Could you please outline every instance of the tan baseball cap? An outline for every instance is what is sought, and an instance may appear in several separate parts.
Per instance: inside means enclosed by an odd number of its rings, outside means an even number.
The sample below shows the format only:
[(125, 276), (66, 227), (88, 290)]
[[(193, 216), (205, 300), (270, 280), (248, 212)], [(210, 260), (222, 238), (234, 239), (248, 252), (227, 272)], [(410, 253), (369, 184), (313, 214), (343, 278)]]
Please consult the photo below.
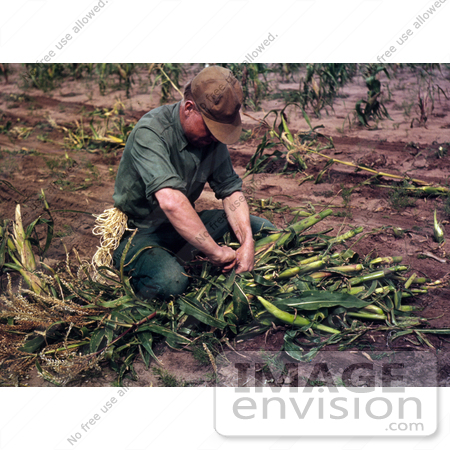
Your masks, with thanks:
[(243, 92), (239, 82), (230, 70), (219, 66), (214, 65), (204, 69), (194, 77), (191, 83), (191, 91), (195, 102), (209, 130), (216, 139), (225, 144), (232, 144), (238, 142), (242, 129), (242, 125), (239, 110), (243, 100)]

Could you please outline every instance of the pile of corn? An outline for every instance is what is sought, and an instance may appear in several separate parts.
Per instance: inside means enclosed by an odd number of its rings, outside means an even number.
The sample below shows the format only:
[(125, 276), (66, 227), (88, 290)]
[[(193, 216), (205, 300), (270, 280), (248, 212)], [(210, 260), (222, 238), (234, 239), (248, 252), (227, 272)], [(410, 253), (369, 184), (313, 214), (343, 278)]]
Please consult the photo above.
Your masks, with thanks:
[[(189, 316), (193, 316), (200, 322), (225, 331), (230, 329), (238, 342), (265, 332), (274, 326), (286, 326), (291, 345), (292, 337), (304, 333), (319, 332), (338, 336), (337, 341), (355, 330), (364, 331), (374, 323), (394, 331), (392, 338), (406, 330), (417, 333), (413, 328), (425, 326), (427, 321), (412, 314), (415, 307), (403, 304), (403, 300), (425, 293), (441, 284), (419, 276), (414, 273), (408, 277), (403, 276), (410, 268), (402, 264), (401, 256), (362, 259), (346, 245), (347, 241), (363, 231), (363, 227), (356, 227), (345, 233), (334, 237), (328, 235), (332, 228), (321, 233), (309, 233), (308, 229), (331, 214), (333, 210), (329, 209), (298, 222), (285, 230), (274, 233), (256, 242), (256, 262), (254, 271), (240, 276), (219, 274), (213, 275), (212, 268), (204, 267), (203, 273), (198, 277), (196, 286), (188, 293), (177, 300), (184, 315), (178, 316), (178, 327), (180, 331), (189, 332), (181, 325)], [(334, 250), (338, 246), (347, 248)], [(423, 342), (429, 343), (424, 337)]]
[[(29, 369), (35, 364), (41, 376), (57, 385), (65, 385), (79, 374), (107, 360), (118, 375), (119, 385), (127, 375), (135, 378), (133, 363), (139, 354), (148, 367), (152, 359), (160, 364), (153, 350), (155, 340), (163, 340), (174, 349), (191, 349), (211, 338), (229, 345), (231, 340), (237, 342), (265, 333), (275, 326), (285, 331), (283, 350), (296, 359), (309, 359), (324, 345), (340, 342), (341, 347), (348, 348), (369, 329), (389, 330), (390, 341), (405, 334), (414, 334), (421, 344), (432, 345), (426, 337), (427, 333), (449, 334), (450, 330), (427, 328), (427, 321), (413, 314), (414, 307), (404, 304), (403, 300), (426, 293), (445, 281), (432, 282), (415, 274), (404, 276), (409, 270), (399, 256), (361, 259), (346, 243), (364, 230), (358, 226), (341, 235), (329, 236), (333, 228), (313, 234), (310, 228), (333, 213), (329, 209), (309, 216), (283, 230), (275, 231), (255, 243), (255, 267), (253, 271), (238, 275), (233, 271), (226, 275), (205, 261), (200, 269), (194, 264), (186, 270), (192, 281), (188, 292), (170, 302), (144, 301), (136, 297), (123, 271), (124, 257), (118, 271), (104, 267), (98, 267), (98, 277), (92, 277), (92, 265), (78, 258), (78, 265), (67, 256), (65, 269), (57, 271), (36, 261), (31, 247), (33, 228), (39, 224), (47, 227), (47, 249), (53, 232), (53, 222), (46, 203), (50, 218), (36, 220), (24, 230), (18, 205), (12, 233), (6, 223), (0, 229), (0, 267), (8, 272), (9, 284), (0, 299), (4, 306), (0, 312), (0, 384), (20, 384)], [(304, 337), (315, 340), (314, 348), (305, 354), (298, 341)], [(19, 273), (22, 280), (14, 292), (10, 276), (12, 272)], [(131, 243), (130, 239), (124, 251), (125, 256)], [(239, 245), (228, 240), (227, 244), (233, 247)]]

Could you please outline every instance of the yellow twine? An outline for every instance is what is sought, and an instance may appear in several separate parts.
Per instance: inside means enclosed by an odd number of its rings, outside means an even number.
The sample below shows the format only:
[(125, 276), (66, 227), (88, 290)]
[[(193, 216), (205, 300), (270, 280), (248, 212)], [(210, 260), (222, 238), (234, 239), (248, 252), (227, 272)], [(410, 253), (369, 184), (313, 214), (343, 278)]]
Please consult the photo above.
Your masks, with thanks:
[(98, 280), (98, 268), (102, 266), (111, 267), (112, 263), (112, 254), (117, 248), (125, 231), (127, 230), (131, 231), (127, 226), (128, 216), (116, 208), (106, 209), (101, 215), (95, 215), (96, 219), (95, 225), (92, 231), (94, 235), (100, 236), (100, 245), (97, 250), (92, 259), (93, 275), (94, 280)]

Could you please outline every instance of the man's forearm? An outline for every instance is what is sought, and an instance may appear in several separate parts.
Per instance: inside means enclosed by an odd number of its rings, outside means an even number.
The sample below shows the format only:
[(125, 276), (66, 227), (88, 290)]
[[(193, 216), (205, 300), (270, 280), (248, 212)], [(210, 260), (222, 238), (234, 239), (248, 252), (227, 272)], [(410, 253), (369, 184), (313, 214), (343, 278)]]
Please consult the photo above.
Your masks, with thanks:
[(243, 193), (240, 190), (227, 197), (223, 200), (224, 209), (227, 215), (227, 219), (237, 238), (241, 245), (246, 244), (253, 244), (253, 238), (250, 223), (249, 208)]
[(188, 242), (207, 256), (217, 253), (218, 245), (212, 238), (198, 215), (185, 195), (178, 190), (165, 188), (155, 193), (155, 195), (162, 209), (171, 223), (179, 234)]
[(238, 191), (223, 200), (224, 207), (228, 221), (241, 245), (241, 246), (236, 252), (236, 261), (235, 263), (236, 273), (241, 273), (253, 270), (254, 264), (254, 242), (250, 223), (249, 208), (243, 193)]

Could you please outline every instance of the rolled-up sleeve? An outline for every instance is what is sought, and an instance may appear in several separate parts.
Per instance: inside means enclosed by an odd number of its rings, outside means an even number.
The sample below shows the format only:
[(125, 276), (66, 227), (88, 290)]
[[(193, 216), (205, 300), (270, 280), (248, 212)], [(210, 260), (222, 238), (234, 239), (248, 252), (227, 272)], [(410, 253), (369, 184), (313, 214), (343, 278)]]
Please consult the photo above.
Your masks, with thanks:
[(208, 179), (208, 183), (213, 190), (217, 199), (223, 199), (229, 196), (234, 192), (242, 190), (242, 179), (237, 175), (232, 166), (231, 160), (227, 146), (224, 144), (219, 144), (214, 154), (213, 169), (211, 174)]
[(170, 160), (169, 150), (160, 136), (148, 128), (141, 128), (135, 132), (134, 144), (132, 150), (132, 161), (134, 169), (138, 172), (145, 185), (145, 192), (146, 198), (150, 200), (154, 193), (164, 188), (170, 188), (180, 190), (186, 195), (186, 184), (177, 173)]

